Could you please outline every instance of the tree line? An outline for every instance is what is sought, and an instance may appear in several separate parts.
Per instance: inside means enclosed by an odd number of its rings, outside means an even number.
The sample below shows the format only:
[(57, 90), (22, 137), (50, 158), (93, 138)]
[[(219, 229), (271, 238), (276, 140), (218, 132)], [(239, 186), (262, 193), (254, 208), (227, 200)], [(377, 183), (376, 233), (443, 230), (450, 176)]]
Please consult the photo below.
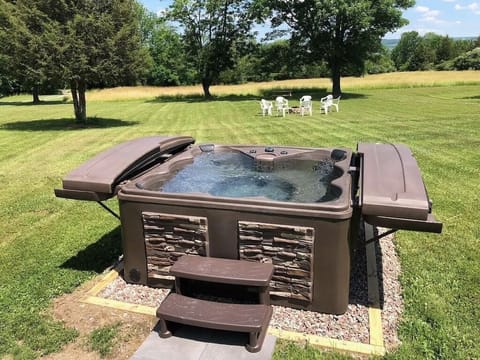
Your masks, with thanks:
[[(295, 1), (273, 0), (174, 0), (170, 8), (161, 15), (150, 12), (135, 0), (0, 0), (0, 96), (15, 91), (31, 91), (35, 103), (39, 101), (38, 95), (59, 88), (69, 88), (72, 94), (75, 117), (78, 122), (85, 123), (87, 119), (85, 93), (86, 89), (138, 84), (170, 86), (194, 84), (201, 84), (206, 97), (210, 97), (210, 85), (299, 78), (328, 77), (332, 78), (332, 94), (341, 95), (341, 77), (400, 70), (448, 69), (453, 68), (476, 68), (478, 41), (459, 42), (447, 37), (431, 34), (422, 37), (414, 32), (404, 34), (395, 48), (391, 52), (381, 45), (381, 39), (389, 32), (395, 31), (408, 22), (402, 16), (402, 11), (414, 5), (414, 0), (309, 0)], [(271, 23), (271, 30), (262, 41), (257, 40), (255, 25)]]
[(391, 52), (390, 56), (396, 70), (403, 71), (436, 70), (480, 70), (480, 37), (473, 39), (453, 39), (448, 36), (443, 36), (433, 33), (428, 33), (421, 37), (417, 31), (412, 31), (404, 33), (396, 46)]

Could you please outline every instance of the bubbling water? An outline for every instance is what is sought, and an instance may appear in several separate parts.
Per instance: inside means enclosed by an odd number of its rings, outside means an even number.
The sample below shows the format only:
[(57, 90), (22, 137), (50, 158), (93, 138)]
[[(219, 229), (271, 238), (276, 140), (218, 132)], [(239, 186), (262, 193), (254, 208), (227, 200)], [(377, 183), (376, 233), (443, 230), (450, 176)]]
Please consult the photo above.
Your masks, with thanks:
[(286, 160), (276, 159), (271, 171), (262, 171), (254, 159), (240, 152), (213, 152), (202, 153), (196, 156), (191, 164), (187, 165), (176, 173), (174, 177), (164, 183), (160, 189), (149, 189), (172, 193), (206, 193), (215, 196), (240, 198), (251, 197), (262, 197), (277, 201), (299, 202), (304, 203), (332, 200), (328, 193), (331, 181), (334, 177), (334, 163), (331, 159), (319, 160), (290, 159)]

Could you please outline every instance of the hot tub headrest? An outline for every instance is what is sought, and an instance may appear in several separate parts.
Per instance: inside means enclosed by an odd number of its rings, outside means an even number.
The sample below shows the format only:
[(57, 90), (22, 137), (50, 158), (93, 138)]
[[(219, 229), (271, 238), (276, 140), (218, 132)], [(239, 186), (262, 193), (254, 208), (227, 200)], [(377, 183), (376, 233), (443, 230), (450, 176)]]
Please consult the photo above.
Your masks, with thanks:
[(347, 155), (347, 153), (345, 150), (341, 149), (333, 149), (331, 153), (331, 159), (337, 162), (346, 159)]

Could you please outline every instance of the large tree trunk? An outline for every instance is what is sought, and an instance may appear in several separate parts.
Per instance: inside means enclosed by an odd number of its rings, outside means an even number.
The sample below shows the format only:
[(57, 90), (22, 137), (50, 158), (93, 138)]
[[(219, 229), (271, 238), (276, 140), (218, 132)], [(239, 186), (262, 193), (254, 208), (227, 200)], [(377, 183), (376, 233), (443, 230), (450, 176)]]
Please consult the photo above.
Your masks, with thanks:
[(80, 124), (85, 125), (87, 120), (86, 111), (86, 101), (85, 94), (86, 88), (84, 80), (72, 80), (70, 85), (71, 87), (71, 92), (73, 100), (75, 116), (76, 122)]
[(338, 97), (342, 94), (341, 89), (341, 74), (340, 67), (336, 62), (331, 65), (332, 77), (332, 93), (334, 97)]
[(35, 104), (39, 104), (40, 103), (39, 94), (39, 87), (38, 85), (34, 85), (32, 88), (33, 103)]
[(210, 93), (209, 88), (211, 84), (211, 80), (206, 77), (202, 78), (202, 86), (204, 93), (205, 98), (211, 98), (211, 94)]

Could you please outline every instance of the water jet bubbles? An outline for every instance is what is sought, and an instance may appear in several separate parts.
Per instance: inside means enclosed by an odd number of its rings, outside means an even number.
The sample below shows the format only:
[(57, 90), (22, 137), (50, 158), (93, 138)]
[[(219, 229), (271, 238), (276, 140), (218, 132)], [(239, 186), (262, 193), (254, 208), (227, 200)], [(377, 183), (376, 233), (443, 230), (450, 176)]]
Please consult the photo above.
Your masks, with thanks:
[(323, 198), (331, 198), (325, 196), (329, 187), (328, 182), (332, 177), (334, 162), (330, 159), (320, 161), (316, 160), (293, 159), (279, 162), (263, 161), (269, 165), (268, 169), (258, 168), (258, 164), (252, 157), (237, 151), (213, 151), (201, 153), (194, 158), (193, 162), (179, 170), (177, 174), (164, 184), (162, 191), (176, 193), (202, 193), (224, 197), (240, 197), (263, 198), (279, 201), (286, 201), (307, 203), (316, 202)]

